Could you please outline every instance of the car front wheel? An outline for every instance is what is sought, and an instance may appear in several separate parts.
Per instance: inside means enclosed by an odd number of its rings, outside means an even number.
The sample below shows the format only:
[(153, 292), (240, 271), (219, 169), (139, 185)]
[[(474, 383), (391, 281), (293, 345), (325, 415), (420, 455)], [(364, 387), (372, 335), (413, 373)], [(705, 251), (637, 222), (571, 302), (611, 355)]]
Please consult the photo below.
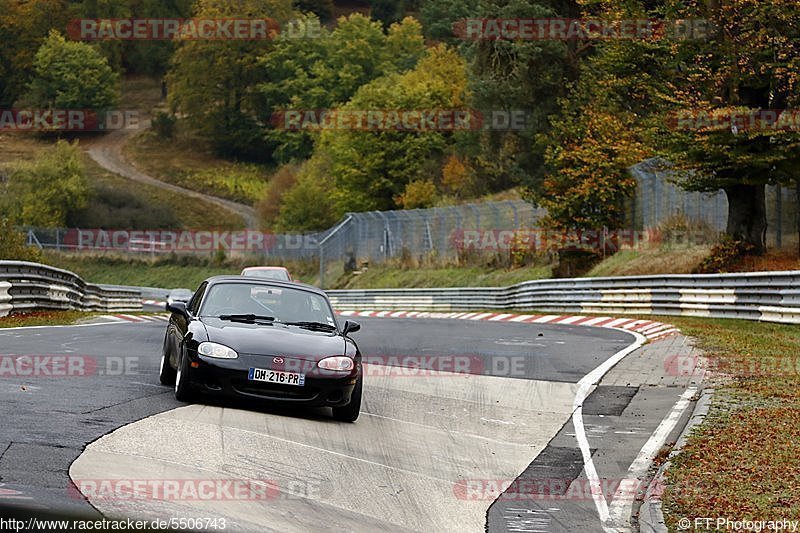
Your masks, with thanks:
[(174, 384), (176, 380), (176, 371), (172, 367), (170, 363), (171, 349), (165, 345), (164, 349), (162, 351), (162, 356), (160, 365), (159, 378), (161, 384), (169, 386)]
[(336, 407), (332, 408), (334, 419), (343, 422), (353, 422), (358, 419), (360, 412), (362, 397), (362, 388), (363, 378), (359, 378), (355, 386), (351, 396), (351, 401), (346, 405), (342, 407)]
[(192, 403), (192, 396), (189, 381), (189, 365), (188, 358), (183, 355), (180, 355), (175, 381), (175, 398), (179, 401)]

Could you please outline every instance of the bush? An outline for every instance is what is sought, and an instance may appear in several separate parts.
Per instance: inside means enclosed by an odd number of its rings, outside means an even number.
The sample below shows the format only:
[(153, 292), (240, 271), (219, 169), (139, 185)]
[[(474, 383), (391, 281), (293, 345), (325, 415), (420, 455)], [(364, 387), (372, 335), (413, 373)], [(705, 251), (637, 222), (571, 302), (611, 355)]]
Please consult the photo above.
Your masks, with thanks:
[(81, 42), (67, 41), (58, 31), (52, 30), (36, 53), (33, 68), (33, 77), (30, 84), (27, 99), (31, 105), (57, 109), (87, 109), (98, 111), (109, 109), (116, 104), (119, 96), (119, 75), (113, 71), (105, 57), (92, 45)]
[(414, 209), (429, 208), (434, 206), (438, 197), (435, 184), (429, 180), (417, 180), (411, 182), (406, 185), (404, 193), (397, 198), (396, 202), (405, 209)]
[(335, 224), (338, 218), (334, 211), (330, 197), (330, 193), (324, 185), (311, 174), (304, 174), (299, 180), (295, 186), (284, 195), (277, 223), (275, 229), (284, 232), (290, 231), (303, 232), (323, 230), (328, 228)]
[(298, 179), (297, 175), (298, 171), (297, 167), (290, 165), (286, 165), (278, 169), (278, 170), (272, 177), (267, 187), (263, 198), (257, 203), (256, 207), (262, 227), (270, 230), (278, 221), (282, 202), (285, 194), (296, 185)]
[(741, 241), (725, 238), (722, 242), (713, 247), (709, 256), (705, 259), (702, 262), (693, 273), (698, 274), (723, 273), (731, 270), (747, 256), (754, 255), (755, 249), (754, 245)]
[(4, 213), (8, 213), (22, 225), (45, 227), (64, 227), (72, 214), (85, 208), (88, 204), (90, 195), (88, 182), (82, 160), (82, 154), (77, 144), (73, 144), (61, 140), (43, 152), (35, 162), (19, 163), (11, 167), (8, 181), (0, 187), (1, 192), (0, 207)]
[(176, 121), (177, 120), (175, 116), (171, 114), (159, 111), (154, 116), (151, 122), (151, 128), (160, 139), (170, 139), (174, 136)]
[(42, 259), (42, 252), (37, 248), (27, 246), (25, 234), (16, 230), (12, 221), (8, 218), (2, 218), (0, 221), (0, 260), (10, 260), (40, 262)]

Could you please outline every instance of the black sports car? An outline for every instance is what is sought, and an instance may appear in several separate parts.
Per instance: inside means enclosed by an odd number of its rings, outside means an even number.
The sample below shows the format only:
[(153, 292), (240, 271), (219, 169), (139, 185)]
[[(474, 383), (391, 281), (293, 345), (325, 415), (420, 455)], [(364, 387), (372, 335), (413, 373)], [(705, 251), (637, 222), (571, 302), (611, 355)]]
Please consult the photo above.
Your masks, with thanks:
[(292, 282), (237, 276), (216, 276), (203, 282), (188, 303), (172, 302), (168, 307), (171, 314), (164, 341), (160, 374), (161, 384), (174, 385), (176, 399), (189, 402), (196, 393), (224, 394), (247, 398), (273, 400), (305, 406), (331, 406), (336, 420), (354, 421), (359, 417), (363, 377), (360, 351), (348, 334), (360, 330), (359, 324), (346, 320), (340, 327), (325, 293), (314, 287)]

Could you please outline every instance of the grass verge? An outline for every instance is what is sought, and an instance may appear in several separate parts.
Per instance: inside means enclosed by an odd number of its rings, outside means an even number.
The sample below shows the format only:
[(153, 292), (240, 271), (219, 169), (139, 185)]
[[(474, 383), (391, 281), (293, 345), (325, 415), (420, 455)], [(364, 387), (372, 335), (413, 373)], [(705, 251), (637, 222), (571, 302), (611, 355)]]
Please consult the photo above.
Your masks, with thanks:
[(691, 273), (711, 251), (711, 246), (685, 246), (683, 247), (670, 247), (636, 250), (624, 250), (611, 255), (591, 269), (587, 276), (594, 277), (629, 276), (638, 275), (652, 275), (668, 273), (673, 274), (682, 274)]
[(715, 373), (711, 380), (717, 392), (712, 408), (704, 423), (694, 431), (668, 471), (668, 486), (663, 498), (666, 521), (672, 532), (681, 518), (707, 517), (752, 520), (800, 519), (800, 363), (800, 326), (731, 320), (672, 317), (663, 319), (676, 325), (687, 335), (695, 338), (710, 359)]
[(360, 274), (344, 274), (327, 288), (344, 289), (391, 288), (409, 288), (432, 287), (499, 286), (503, 287), (530, 280), (547, 278), (551, 277), (552, 272), (550, 266), (533, 266), (507, 270), (494, 268), (476, 266), (401, 268), (379, 265), (371, 267)]
[[(117, 228), (150, 230), (155, 229), (219, 229), (224, 230), (241, 229), (245, 227), (243, 219), (234, 216), (227, 210), (215, 204), (195, 199), (188, 199), (156, 187), (131, 181), (107, 171), (95, 163), (88, 155), (84, 154), (83, 160), (88, 179), (91, 199), (87, 208), (71, 215), (72, 225), (87, 228)], [(44, 150), (51, 146), (54, 141), (23, 133), (1, 133), (0, 138), (0, 165), (24, 161), (32, 161)]]
[(0, 318), (0, 328), (5, 328), (35, 326), (68, 325), (76, 323), (77, 321), (95, 316), (97, 314), (78, 311), (40, 311), (26, 314), (12, 315)]
[(142, 171), (162, 181), (207, 194), (251, 205), (263, 198), (270, 175), (271, 169), (258, 165), (232, 162), (215, 157), (206, 143), (190, 134), (182, 122), (178, 121), (173, 139), (162, 139), (151, 131), (144, 132), (131, 139), (123, 149), (126, 158)]
[[(92, 256), (47, 252), (43, 263), (74, 272), (90, 283), (142, 286), (171, 289), (176, 288), (187, 288), (193, 290), (205, 279), (214, 275), (239, 274), (244, 266), (253, 266), (262, 264), (257, 259), (239, 258), (223, 258), (213, 255), (205, 257), (185, 256), (178, 257), (170, 256), (152, 259), (133, 258), (114, 255)], [(286, 266), (295, 278), (305, 282), (313, 282), (317, 275), (316, 264), (303, 262), (284, 262), (282, 266)]]

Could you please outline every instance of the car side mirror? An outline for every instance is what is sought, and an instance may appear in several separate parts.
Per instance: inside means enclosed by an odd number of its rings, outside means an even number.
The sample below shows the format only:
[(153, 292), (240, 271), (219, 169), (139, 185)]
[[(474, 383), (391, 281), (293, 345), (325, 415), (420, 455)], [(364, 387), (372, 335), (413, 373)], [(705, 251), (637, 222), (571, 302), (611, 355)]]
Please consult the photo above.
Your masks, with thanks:
[(184, 316), (188, 316), (188, 312), (187, 308), (186, 303), (178, 301), (167, 302), (167, 310), (173, 313), (178, 314)]
[(355, 322), (350, 321), (346, 320), (343, 327), (343, 335), (347, 335), (350, 333), (356, 332), (361, 329), (361, 325)]

